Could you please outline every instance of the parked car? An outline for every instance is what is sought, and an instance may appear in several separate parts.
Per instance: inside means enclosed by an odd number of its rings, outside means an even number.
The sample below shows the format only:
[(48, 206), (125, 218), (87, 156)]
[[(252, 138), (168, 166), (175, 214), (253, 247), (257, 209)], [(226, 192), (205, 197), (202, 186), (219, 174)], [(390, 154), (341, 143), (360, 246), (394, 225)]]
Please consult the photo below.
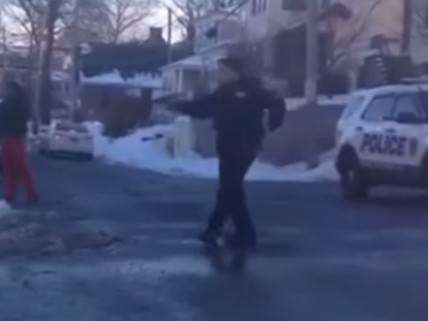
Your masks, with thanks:
[(351, 96), (350, 102), (339, 120), (337, 130), (337, 152), (336, 167), (340, 174), (343, 193), (346, 198), (355, 199), (367, 197), (370, 188), (381, 185), (389, 185), (424, 188), (428, 188), (428, 85), (422, 84), (418, 85), (404, 85), (384, 86), (369, 90), (357, 92)]
[(49, 156), (60, 155), (69, 155), (78, 156), (90, 161), (94, 158), (94, 140), (92, 135), (84, 125), (74, 123), (67, 121), (54, 121), (48, 126), (41, 126), (39, 134), (39, 149), (41, 154)]

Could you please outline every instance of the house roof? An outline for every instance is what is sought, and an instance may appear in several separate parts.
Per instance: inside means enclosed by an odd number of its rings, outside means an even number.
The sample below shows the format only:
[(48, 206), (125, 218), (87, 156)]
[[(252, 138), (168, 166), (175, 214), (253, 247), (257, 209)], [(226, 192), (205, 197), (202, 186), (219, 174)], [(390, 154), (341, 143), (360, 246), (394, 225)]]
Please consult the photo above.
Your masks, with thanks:
[(198, 69), (203, 67), (204, 63), (202, 57), (199, 55), (194, 55), (175, 62), (165, 66), (161, 69), (169, 69), (173, 68), (182, 67), (192, 69)]
[(220, 50), (224, 48), (215, 48), (205, 53), (197, 54), (193, 55), (181, 60), (179, 60), (163, 67), (162, 70), (164, 71), (170, 69), (176, 68), (199, 69), (209, 66), (213, 66), (218, 60), (224, 58), (227, 52)]

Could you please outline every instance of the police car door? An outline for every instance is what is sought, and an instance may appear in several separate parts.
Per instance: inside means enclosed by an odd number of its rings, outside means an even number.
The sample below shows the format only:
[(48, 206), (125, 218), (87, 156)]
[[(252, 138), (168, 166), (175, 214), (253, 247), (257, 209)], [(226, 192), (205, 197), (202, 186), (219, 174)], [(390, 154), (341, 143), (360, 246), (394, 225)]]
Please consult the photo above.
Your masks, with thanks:
[(393, 117), (394, 123), (384, 127), (384, 132), (386, 136), (390, 138), (390, 142), (385, 147), (385, 156), (388, 163), (402, 167), (415, 167), (419, 166), (423, 151), (419, 143), (419, 138), (423, 136), (424, 127), (422, 125), (426, 119), (426, 116), (421, 103), (420, 94), (416, 93), (397, 94), (393, 112)]
[(359, 158), (363, 165), (367, 167), (381, 167), (387, 160), (385, 156), (384, 146), (385, 136), (387, 129), (394, 124), (392, 117), (395, 100), (395, 95), (390, 94), (375, 97), (368, 105), (362, 116), (362, 123), (355, 129), (360, 133), (358, 141), (359, 153)]

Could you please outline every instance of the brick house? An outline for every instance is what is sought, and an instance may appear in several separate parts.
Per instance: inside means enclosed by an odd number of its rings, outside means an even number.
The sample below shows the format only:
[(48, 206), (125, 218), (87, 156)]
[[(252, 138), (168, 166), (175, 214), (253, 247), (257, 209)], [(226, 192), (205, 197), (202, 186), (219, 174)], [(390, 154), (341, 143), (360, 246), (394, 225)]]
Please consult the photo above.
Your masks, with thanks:
[[(348, 79), (350, 88), (355, 88), (360, 69), (364, 64), (367, 57), (375, 52), (387, 55), (399, 56), (403, 37), (404, 15), (404, 0), (389, 0), (385, 1), (369, 0), (334, 0), (320, 1), (320, 39), (321, 49), (320, 56), (321, 66), (326, 68), (323, 72), (344, 76)], [(245, 25), (247, 32), (247, 39), (257, 45), (262, 53), (264, 71), (274, 77), (287, 80), (304, 77), (305, 45), (305, 2), (298, 0), (251, 0), (244, 8)], [(412, 37), (411, 59), (418, 64), (428, 62), (428, 33), (427, 4), (425, 0), (415, 0), (415, 20)], [(348, 19), (344, 19), (337, 11), (332, 9), (339, 4), (346, 8), (352, 14)], [(302, 75), (298, 76), (292, 71), (299, 68)], [(285, 71), (278, 75), (276, 71)]]

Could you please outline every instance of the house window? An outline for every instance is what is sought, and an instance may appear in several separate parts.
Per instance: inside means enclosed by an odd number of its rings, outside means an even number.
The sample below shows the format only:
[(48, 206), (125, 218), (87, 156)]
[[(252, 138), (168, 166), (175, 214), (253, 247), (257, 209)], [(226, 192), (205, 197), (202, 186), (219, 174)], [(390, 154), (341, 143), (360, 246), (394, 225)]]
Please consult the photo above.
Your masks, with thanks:
[(258, 14), (257, 13), (258, 0), (252, 0), (252, 14), (254, 15)]
[(306, 2), (303, 0), (282, 0), (282, 5), (284, 10), (295, 11), (306, 10)]
[(267, 10), (268, 4), (268, 0), (252, 0), (252, 14), (255, 15), (263, 13)]
[(428, 28), (428, 7), (425, 11), (424, 18), (424, 24), (425, 28)]

